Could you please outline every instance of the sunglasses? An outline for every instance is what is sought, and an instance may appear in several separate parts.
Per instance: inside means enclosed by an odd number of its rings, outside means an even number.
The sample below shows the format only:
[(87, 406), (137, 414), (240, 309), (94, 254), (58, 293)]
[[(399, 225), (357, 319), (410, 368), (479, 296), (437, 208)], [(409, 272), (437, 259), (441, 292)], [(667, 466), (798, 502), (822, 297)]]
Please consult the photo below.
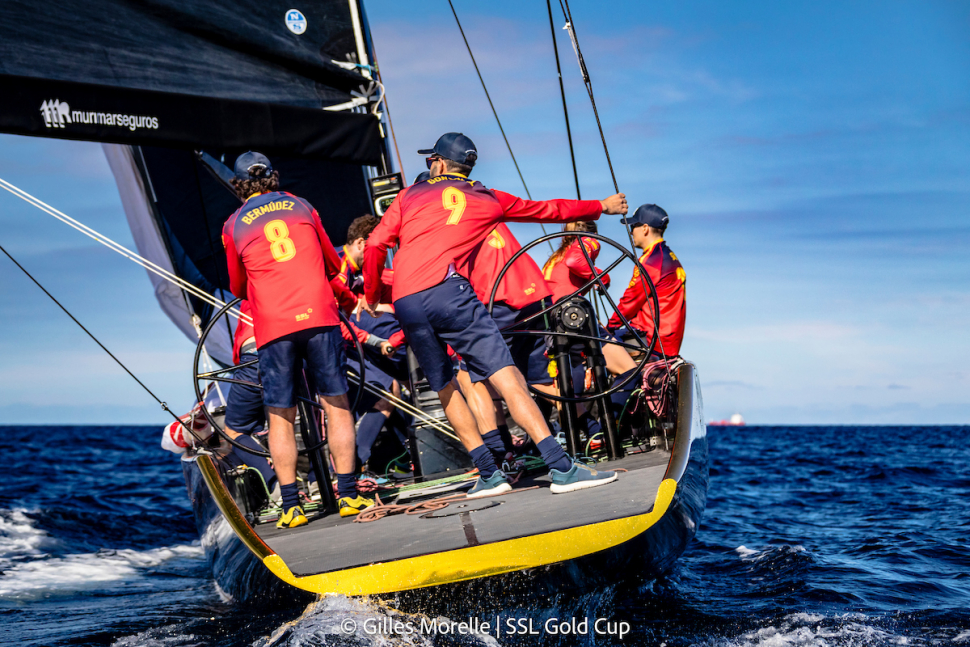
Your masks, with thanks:
[(431, 169), (434, 162), (443, 159), (442, 157), (437, 155), (434, 155), (427, 158), (426, 161), (427, 168), (430, 170)]

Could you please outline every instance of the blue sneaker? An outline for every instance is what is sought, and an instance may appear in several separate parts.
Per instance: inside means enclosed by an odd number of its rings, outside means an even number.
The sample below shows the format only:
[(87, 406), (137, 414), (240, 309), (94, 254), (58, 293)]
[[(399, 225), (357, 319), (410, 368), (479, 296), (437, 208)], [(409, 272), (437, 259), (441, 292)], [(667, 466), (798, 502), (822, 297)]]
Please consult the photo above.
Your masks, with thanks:
[(573, 461), (571, 468), (566, 472), (550, 469), (552, 479), (551, 492), (556, 493), (567, 493), (577, 490), (601, 486), (617, 480), (617, 472), (611, 471), (599, 472), (577, 461)]
[(472, 489), (467, 492), (467, 498), (476, 498), (490, 495), (499, 494), (510, 491), (512, 488), (505, 473), (499, 469), (494, 472), (492, 476), (487, 479), (479, 477)]

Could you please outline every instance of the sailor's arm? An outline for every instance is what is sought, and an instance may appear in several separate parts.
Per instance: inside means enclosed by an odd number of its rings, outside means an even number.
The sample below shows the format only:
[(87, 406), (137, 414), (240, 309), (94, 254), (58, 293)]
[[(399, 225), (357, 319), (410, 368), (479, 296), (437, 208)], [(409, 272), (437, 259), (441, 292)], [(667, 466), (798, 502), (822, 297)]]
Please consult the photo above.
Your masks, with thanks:
[(228, 270), (230, 281), (230, 292), (234, 295), (243, 299), (248, 299), (247, 290), (248, 284), (246, 271), (235, 247), (230, 224), (228, 222), (222, 233), (222, 240), (226, 251), (226, 255)]
[[(593, 279), (594, 274), (598, 274), (602, 271), (593, 264), (600, 251), (600, 245), (595, 239), (583, 237), (580, 243), (575, 245), (571, 245), (565, 252), (563, 259), (570, 272), (585, 280)], [(610, 282), (609, 274), (605, 274), (600, 278), (607, 287)], [(589, 261), (579, 246), (581, 243), (589, 256)]]
[(325, 267), (326, 278), (330, 281), (338, 277), (341, 270), (341, 260), (322, 224), (319, 214), (315, 209), (311, 209), (313, 224), (319, 239)]
[(339, 275), (330, 280), (330, 284), (337, 302), (338, 307), (348, 313), (354, 310), (358, 301), (357, 296), (341, 279)]
[(492, 190), (504, 212), (503, 220), (519, 222), (568, 222), (580, 220), (597, 220), (602, 213), (611, 214), (626, 214), (628, 209), (624, 194), (617, 194), (604, 200), (572, 200), (560, 199), (544, 201), (524, 200), (513, 195), (497, 190)]
[(376, 317), (375, 307), (380, 301), (382, 290), (382, 275), (386, 261), (388, 249), (397, 243), (401, 222), (401, 199), (408, 189), (404, 190), (397, 197), (385, 213), (377, 227), (373, 230), (367, 239), (364, 254), (362, 269), (364, 277), (364, 294), (360, 301), (361, 308)]
[(632, 321), (635, 316), (643, 308), (647, 301), (647, 295), (644, 288), (644, 281), (640, 280), (637, 269), (630, 285), (626, 290), (617, 304), (617, 312), (614, 313), (606, 326), (611, 329), (616, 329), (623, 325), (618, 313), (621, 313), (627, 321)]

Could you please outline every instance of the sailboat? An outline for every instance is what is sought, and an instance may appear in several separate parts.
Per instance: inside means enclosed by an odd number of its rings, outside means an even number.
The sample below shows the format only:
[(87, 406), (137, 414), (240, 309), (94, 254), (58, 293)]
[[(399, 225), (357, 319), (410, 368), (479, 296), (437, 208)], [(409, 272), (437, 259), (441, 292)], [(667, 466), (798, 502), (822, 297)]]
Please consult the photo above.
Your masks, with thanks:
[[(552, 410), (569, 451), (605, 468), (625, 470), (615, 485), (554, 497), (542, 469), (524, 469), (511, 495), (470, 501), (460, 495), (475, 479), (467, 456), (451, 434), (435, 397), (413, 365), (404, 402), (415, 416), (408, 438), (412, 475), (381, 490), (384, 503), (409, 506), (411, 512), (359, 524), (334, 514), (325, 431), (305, 396), (298, 426), (306, 461), (303, 477), (312, 472), (323, 486), (308, 507), (312, 522), (297, 530), (277, 531), (272, 494), (252, 471), (230, 460), (233, 444), (220, 430), (224, 391), (231, 384), (234, 311), (220, 235), (224, 221), (239, 205), (226, 187), (225, 166), (250, 148), (269, 155), (282, 179), (281, 187), (315, 204), (331, 240), (341, 245), (350, 221), (364, 212), (380, 215), (405, 183), (391, 157), (392, 130), (366, 15), (361, 0), (318, 0), (298, 9), (273, 1), (206, 2), (165, 0), (85, 2), (66, 0), (39, 20), (28, 4), (7, 3), (0, 9), (1, 133), (102, 142), (138, 252), (109, 244), (96, 232), (81, 230), (146, 267), (161, 309), (197, 347), (193, 375), (205, 421), (197, 428), (187, 425), (181, 464), (200, 535), (221, 588), (240, 600), (281, 584), (316, 593), (381, 594), (450, 584), (523, 571), (571, 585), (632, 574), (657, 575), (669, 570), (696, 532), (707, 500), (708, 457), (702, 400), (695, 366), (679, 359), (642, 367), (647, 375), (618, 417), (609, 407), (602, 382), (584, 396), (561, 383), (562, 400)], [(601, 443), (575, 427), (575, 405), (581, 401), (596, 409), (606, 431)], [(39, 206), (44, 203), (4, 184), (5, 189)], [(557, 333), (583, 342), (583, 329)], [(196, 433), (207, 425), (217, 432), (205, 437)]]

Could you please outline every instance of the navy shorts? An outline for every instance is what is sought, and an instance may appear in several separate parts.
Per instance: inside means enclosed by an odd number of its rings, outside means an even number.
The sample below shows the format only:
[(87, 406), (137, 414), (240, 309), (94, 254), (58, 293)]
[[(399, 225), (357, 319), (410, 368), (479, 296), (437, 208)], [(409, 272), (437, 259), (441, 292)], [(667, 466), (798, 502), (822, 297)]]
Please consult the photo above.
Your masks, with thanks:
[[(233, 379), (249, 382), (255, 386), (233, 383), (228, 392), (225, 422), (225, 426), (234, 431), (249, 435), (260, 432), (264, 429), (266, 418), (264, 407), (262, 390), (257, 386), (260, 382), (258, 365), (251, 365), (236, 370), (233, 375)], [(247, 353), (240, 356), (240, 364), (260, 358), (256, 353)]]
[(296, 405), (295, 389), (305, 359), (308, 373), (316, 387), (317, 395), (334, 396), (348, 393), (347, 381), (344, 369), (345, 355), (342, 336), (337, 326), (313, 328), (289, 334), (270, 342), (259, 349), (259, 373), (263, 387), (263, 400), (267, 407), (288, 408)]
[[(522, 372), (528, 384), (537, 385), (553, 383), (553, 378), (549, 373), (549, 360), (546, 354), (546, 338), (541, 335), (512, 335), (503, 333), (503, 335), (516, 367)], [(517, 310), (503, 302), (494, 303), (492, 317), (500, 331), (508, 329), (543, 309), (543, 302), (539, 301)], [(517, 327), (516, 330), (545, 330), (545, 317), (539, 317)], [(473, 383), (485, 379), (469, 370)], [(467, 366), (463, 366), (467, 371)]]
[(395, 300), (395, 312), (410, 346), (418, 360), (433, 391), (440, 391), (450, 383), (454, 375), (452, 363), (447, 353), (446, 343), (459, 353), (467, 364), (474, 381), (481, 381), (504, 367), (514, 365), (513, 358), (498, 328), (485, 307), (477, 298), (466, 278), (456, 274), (439, 284), (418, 293)]

